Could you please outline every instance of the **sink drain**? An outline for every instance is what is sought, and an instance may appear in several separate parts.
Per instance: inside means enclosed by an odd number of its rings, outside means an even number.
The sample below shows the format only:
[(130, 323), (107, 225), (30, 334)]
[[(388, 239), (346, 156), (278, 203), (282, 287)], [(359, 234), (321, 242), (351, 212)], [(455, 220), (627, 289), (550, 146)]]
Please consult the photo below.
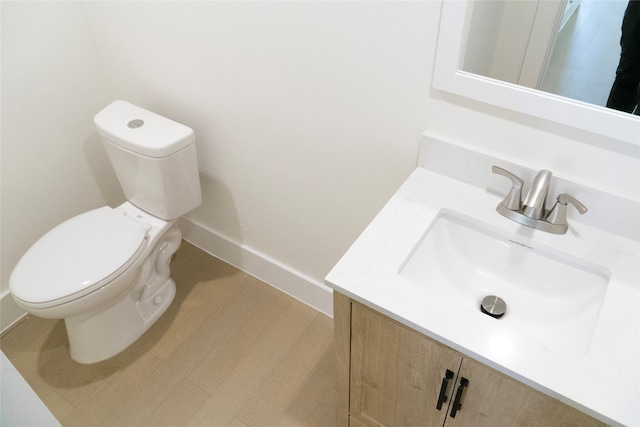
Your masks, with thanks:
[(490, 295), (483, 298), (480, 307), (482, 312), (492, 317), (496, 318), (500, 318), (505, 314), (507, 305), (505, 301), (501, 298), (494, 295)]

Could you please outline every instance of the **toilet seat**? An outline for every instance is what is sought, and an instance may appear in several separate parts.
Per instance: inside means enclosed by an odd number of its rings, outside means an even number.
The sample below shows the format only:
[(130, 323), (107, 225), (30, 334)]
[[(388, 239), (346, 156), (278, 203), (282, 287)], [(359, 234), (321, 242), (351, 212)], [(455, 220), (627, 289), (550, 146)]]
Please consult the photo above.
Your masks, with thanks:
[(136, 221), (109, 207), (103, 207), (82, 214), (70, 219), (56, 227), (41, 238), (28, 250), (19, 262), (10, 278), (10, 288), (13, 295), (28, 305), (43, 308), (59, 305), (86, 295), (102, 287), (119, 276), (131, 266), (143, 252), (146, 245), (147, 229), (144, 224)]

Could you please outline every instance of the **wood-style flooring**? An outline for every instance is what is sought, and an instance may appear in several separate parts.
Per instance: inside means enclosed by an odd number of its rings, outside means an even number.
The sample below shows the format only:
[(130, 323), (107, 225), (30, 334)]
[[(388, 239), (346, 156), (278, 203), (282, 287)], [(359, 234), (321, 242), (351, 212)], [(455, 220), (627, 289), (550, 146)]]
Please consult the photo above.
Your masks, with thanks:
[(63, 426), (177, 426), (194, 425), (217, 426), (335, 426), (334, 353), (332, 319), (266, 284), (184, 242), (171, 263), (172, 275), (177, 285), (177, 294), (168, 311), (132, 346), (112, 359), (93, 365), (80, 365), (70, 359), (64, 322), (31, 316), (3, 336), (0, 345), (3, 351)]

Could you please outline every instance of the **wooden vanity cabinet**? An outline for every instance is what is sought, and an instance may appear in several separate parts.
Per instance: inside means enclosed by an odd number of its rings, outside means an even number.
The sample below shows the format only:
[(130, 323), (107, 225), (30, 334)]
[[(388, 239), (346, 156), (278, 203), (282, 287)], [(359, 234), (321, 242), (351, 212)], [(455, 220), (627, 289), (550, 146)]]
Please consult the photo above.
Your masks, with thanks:
[[(452, 426), (493, 427), (507, 426), (584, 427), (605, 425), (597, 420), (537, 391), (391, 319), (334, 291), (334, 320), (338, 356), (337, 405), (337, 426), (373, 427), (378, 426), (398, 427), (403, 426)], [(458, 402), (455, 397), (462, 384), (467, 386), (460, 390)], [(454, 411), (454, 403), (459, 403), (458, 409)], [(437, 409), (440, 397), (441, 407)]]

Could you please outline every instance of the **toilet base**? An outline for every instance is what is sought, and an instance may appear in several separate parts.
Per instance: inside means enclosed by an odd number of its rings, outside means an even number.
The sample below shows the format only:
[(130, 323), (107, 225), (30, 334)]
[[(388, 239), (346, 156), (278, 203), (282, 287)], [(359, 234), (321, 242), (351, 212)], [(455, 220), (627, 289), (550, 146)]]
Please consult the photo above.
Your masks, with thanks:
[(114, 356), (127, 348), (146, 332), (167, 309), (175, 296), (176, 286), (170, 275), (170, 260), (181, 244), (181, 233), (177, 225), (173, 224), (163, 235), (141, 267), (139, 275), (129, 293), (110, 300), (103, 306), (65, 318), (70, 347), (71, 358), (78, 363), (85, 364), (96, 363)]
[(65, 320), (70, 346), (70, 353), (73, 360), (82, 364), (92, 364), (113, 357), (127, 348), (146, 332), (167, 309), (175, 296), (175, 282), (169, 278), (152, 299), (144, 301), (134, 301), (131, 294), (115, 305), (98, 314), (94, 313), (86, 314), (70, 317)]

